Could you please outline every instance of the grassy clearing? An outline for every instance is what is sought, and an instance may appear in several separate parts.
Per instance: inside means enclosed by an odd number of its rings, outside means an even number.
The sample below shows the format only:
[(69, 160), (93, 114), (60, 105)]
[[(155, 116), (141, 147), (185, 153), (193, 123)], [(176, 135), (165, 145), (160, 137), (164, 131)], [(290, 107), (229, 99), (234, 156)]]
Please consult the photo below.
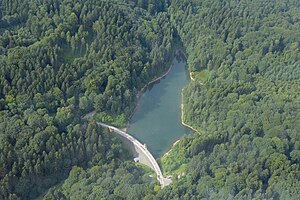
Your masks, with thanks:
[(198, 72), (192, 72), (192, 76), (195, 80), (199, 81), (204, 84), (206, 82), (209, 75), (209, 70), (205, 69), (206, 70), (202, 70)]
[(186, 163), (188, 163), (188, 158), (186, 158), (186, 149), (182, 148), (182, 145), (179, 143), (181, 143), (186, 139), (181, 139), (177, 144), (173, 146), (171, 151), (170, 151), (161, 158), (161, 163), (162, 169), (164, 174), (175, 176), (177, 176), (182, 173), (186, 170)]

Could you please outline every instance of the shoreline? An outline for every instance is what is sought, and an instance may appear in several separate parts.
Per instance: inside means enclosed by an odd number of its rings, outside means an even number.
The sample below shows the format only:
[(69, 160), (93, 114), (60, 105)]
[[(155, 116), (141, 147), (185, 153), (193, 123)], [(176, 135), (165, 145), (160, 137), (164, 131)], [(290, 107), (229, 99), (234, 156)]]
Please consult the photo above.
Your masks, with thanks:
[[(181, 121), (182, 125), (198, 133), (199, 135), (200, 133), (200, 132), (191, 126), (185, 123), (184, 120), (184, 110), (183, 97), (183, 93), (184, 87), (181, 92)], [(187, 57), (185, 53), (182, 49), (178, 49), (177, 51), (176, 49), (176, 53), (180, 52), (180, 53), (184, 55), (184, 56), (187, 61)], [(189, 71), (189, 76), (191, 81), (195, 81), (195, 78), (193, 76), (193, 72)], [(199, 84), (203, 85), (202, 83)]]
[(182, 98), (181, 103), (182, 101), (181, 106), (181, 121), (182, 125), (190, 129), (199, 134), (201, 134), (200, 132), (190, 125), (186, 124), (184, 121), (184, 111), (183, 96), (183, 90), (185, 89), (182, 89), (181, 96)]
[(192, 75), (192, 72), (189, 72), (190, 78), (192, 81), (196, 81), (195, 80)]
[[(143, 94), (145, 89), (151, 85), (152, 84), (164, 78), (170, 71), (173, 65), (173, 61), (175, 57), (174, 57), (170, 65), (170, 66), (166, 72), (160, 76), (155, 78), (149, 82), (144, 86), (140, 89), (136, 96), (137, 100), (137, 103), (134, 109), (134, 110), (130, 116), (129, 119), (131, 119), (139, 105), (140, 102), (139, 101)], [(86, 118), (94, 116), (96, 113), (96, 111), (95, 110), (88, 113), (82, 118), (86, 119)], [(120, 127), (121, 130), (127, 133), (130, 126), (130, 120), (129, 120), (126, 126), (122, 128)]]
[[(139, 101), (143, 94), (146, 88), (150, 86), (152, 84), (164, 78), (170, 71), (173, 65), (173, 61), (175, 57), (174, 57), (167, 71), (160, 76), (156, 78), (155, 78), (149, 82), (144, 86), (143, 86), (137, 94), (136, 96), (137, 100), (137, 104), (129, 119), (131, 119), (139, 105), (140, 102)], [(184, 127), (188, 128), (197, 133), (200, 134), (200, 132), (191, 126), (185, 123), (184, 120), (184, 110), (183, 97), (183, 93), (184, 87), (181, 92), (181, 123)], [(175, 145), (179, 142), (180, 142), (180, 139), (177, 139), (170, 148), (161, 158), (162, 158), (169, 155)], [(183, 54), (186, 59), (186, 56), (183, 50), (179, 49), (175, 51), (175, 55), (179, 54), (179, 53)], [(125, 127), (121, 129), (125, 131), (127, 133), (130, 126), (130, 121), (128, 121), (128, 123), (126, 127)], [(189, 72), (190, 79), (191, 81), (195, 81), (195, 80), (192, 75), (192, 72)]]
[[(184, 127), (188, 128), (197, 133), (200, 135), (201, 133), (197, 130), (191, 126), (185, 123), (184, 120), (184, 111), (183, 96), (183, 90), (185, 89), (182, 89), (181, 94), (181, 123)], [(174, 142), (172, 146), (162, 157), (162, 158), (169, 155), (175, 145), (179, 142), (180, 142), (180, 139), (178, 139), (178, 140)]]
[[(137, 103), (134, 110), (130, 116), (129, 119), (131, 119), (139, 105), (140, 98), (141, 98), (144, 92), (144, 90), (152, 84), (158, 81), (159, 81), (165, 77), (170, 71), (173, 65), (174, 64), (171, 64), (168, 70), (162, 75), (154, 79), (148, 83), (142, 88), (140, 90), (136, 96), (137, 100)], [(130, 126), (130, 121), (128, 121), (128, 123), (126, 127), (121, 130), (125, 130), (125, 132), (127, 132)]]
[(170, 62), (170, 66), (166, 72), (160, 76), (156, 78), (155, 78), (149, 82), (144, 86), (140, 89), (136, 96), (137, 100), (137, 103), (132, 113), (129, 118), (129, 120), (126, 127), (122, 128), (125, 132), (127, 132), (130, 126), (130, 120), (136, 111), (136, 110), (138, 107), (140, 102), (139, 101), (144, 92), (145, 89), (152, 84), (164, 78), (170, 71), (173, 65), (173, 62), (177, 55), (182, 54), (185, 58), (186, 61), (187, 59), (187, 57), (184, 51), (180, 48), (178, 49), (177, 49), (172, 53), (174, 54), (173, 57), (172, 61)]
[[(190, 79), (191, 81), (195, 81), (195, 78), (193, 76), (193, 72), (189, 72)], [(204, 85), (204, 83), (202, 83), (199, 79), (198, 82), (200, 85)]]
[(166, 72), (162, 75), (154, 79), (148, 83), (142, 88), (141, 89), (138, 93), (137, 96), (137, 100), (139, 100), (144, 92), (145, 89), (150, 85), (164, 78), (170, 71), (173, 65), (174, 64), (171, 64), (167, 71), (168, 72)]
[(180, 142), (180, 139), (176, 140), (167, 152), (163, 154), (164, 155), (160, 158), (162, 158), (169, 155), (175, 145), (179, 142)]
[[(139, 105), (140, 98), (141, 98), (144, 92), (144, 90), (152, 84), (154, 84), (154, 83), (159, 81), (165, 77), (170, 71), (173, 65), (173, 61), (175, 57), (172, 59), (172, 63), (171, 61), (170, 66), (167, 71), (158, 77), (153, 79), (140, 89), (136, 96), (137, 100), (137, 103), (132, 113), (129, 118), (130, 119), (131, 119)], [(127, 132), (130, 126), (130, 121), (129, 119), (127, 126), (121, 129), (124, 130), (126, 132)], [(175, 54), (175, 55), (177, 54), (177, 50)]]

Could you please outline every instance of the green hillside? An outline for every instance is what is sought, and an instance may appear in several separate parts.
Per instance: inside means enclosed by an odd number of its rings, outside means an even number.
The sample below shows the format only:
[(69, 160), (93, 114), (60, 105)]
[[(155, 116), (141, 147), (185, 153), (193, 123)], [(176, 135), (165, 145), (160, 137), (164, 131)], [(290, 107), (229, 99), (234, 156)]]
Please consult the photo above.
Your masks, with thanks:
[[(300, 2), (295, 0), (266, 1), (252, 0), (164, 0), (47, 0), (2, 0), (0, 4), (0, 199), (212, 199), (300, 199), (300, 8)], [(183, 91), (184, 116), (185, 122), (200, 132), (182, 138), (161, 161), (163, 170), (173, 175), (173, 183), (162, 190), (149, 169), (133, 163), (132, 157), (124, 145), (105, 130), (95, 125), (95, 119), (122, 127), (127, 123), (137, 103), (137, 94), (142, 87), (154, 78), (167, 71), (168, 65), (179, 48), (186, 54), (188, 67), (194, 79)], [(98, 112), (94, 119), (86, 120), (82, 117), (94, 110)]]

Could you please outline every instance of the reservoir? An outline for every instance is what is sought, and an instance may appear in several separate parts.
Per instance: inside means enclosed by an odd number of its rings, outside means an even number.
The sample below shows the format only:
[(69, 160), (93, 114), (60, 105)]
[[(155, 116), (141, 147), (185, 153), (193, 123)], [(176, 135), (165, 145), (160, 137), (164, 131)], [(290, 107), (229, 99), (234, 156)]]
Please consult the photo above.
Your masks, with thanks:
[(186, 69), (186, 62), (174, 59), (169, 73), (162, 79), (148, 86), (145, 90), (140, 99), (137, 107), (131, 119), (128, 132), (141, 142), (147, 144), (147, 147), (156, 159), (161, 156), (171, 147), (173, 143), (189, 131), (181, 123), (181, 90), (188, 84), (189, 80)]

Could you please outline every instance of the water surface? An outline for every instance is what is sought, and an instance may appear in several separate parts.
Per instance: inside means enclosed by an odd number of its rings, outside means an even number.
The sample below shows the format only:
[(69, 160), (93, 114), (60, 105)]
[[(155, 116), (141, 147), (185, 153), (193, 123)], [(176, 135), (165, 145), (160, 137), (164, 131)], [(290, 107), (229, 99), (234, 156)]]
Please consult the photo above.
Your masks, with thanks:
[(181, 89), (188, 84), (189, 80), (186, 71), (185, 62), (174, 59), (171, 69), (167, 76), (159, 81), (149, 86), (141, 97), (137, 108), (131, 120), (128, 132), (137, 138), (141, 142), (147, 144), (147, 147), (153, 155), (157, 158), (163, 155), (172, 145), (172, 144), (182, 136), (187, 133), (188, 130), (181, 125), (181, 113), (180, 109), (181, 103)]

